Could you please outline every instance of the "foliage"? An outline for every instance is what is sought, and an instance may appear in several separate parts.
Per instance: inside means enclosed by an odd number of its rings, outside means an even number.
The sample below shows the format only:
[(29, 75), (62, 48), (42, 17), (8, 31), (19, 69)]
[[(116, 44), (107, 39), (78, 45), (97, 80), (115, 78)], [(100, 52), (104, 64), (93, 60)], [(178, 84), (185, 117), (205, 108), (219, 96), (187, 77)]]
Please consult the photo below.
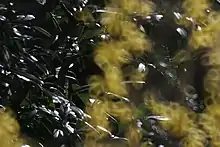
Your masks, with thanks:
[[(82, 111), (84, 104), (77, 94), (83, 91), (83, 86), (86, 82), (86, 77), (95, 72), (91, 61), (92, 59), (90, 55), (94, 46), (96, 41), (99, 40), (99, 34), (89, 34), (90, 30), (100, 30), (96, 24), (85, 24), (73, 16), (84, 7), (86, 2), (82, 1), (74, 4), (69, 1), (60, 2), (56, 1), (48, 1), (44, 4), (37, 1), (32, 2), (18, 2), (12, 3), (6, 2), (1, 4), (0, 14), (1, 18), (1, 63), (0, 69), (1, 71), (1, 101), (3, 106), (11, 109), (16, 113), (16, 117), (20, 124), (22, 134), (30, 137), (46, 146), (60, 146), (63, 144), (71, 144), (81, 139), (81, 127), (84, 123), (84, 112)], [(76, 12), (71, 12), (69, 9), (73, 6), (78, 9)], [(85, 68), (89, 63), (89, 68)], [(79, 86), (74, 88), (74, 85)]]

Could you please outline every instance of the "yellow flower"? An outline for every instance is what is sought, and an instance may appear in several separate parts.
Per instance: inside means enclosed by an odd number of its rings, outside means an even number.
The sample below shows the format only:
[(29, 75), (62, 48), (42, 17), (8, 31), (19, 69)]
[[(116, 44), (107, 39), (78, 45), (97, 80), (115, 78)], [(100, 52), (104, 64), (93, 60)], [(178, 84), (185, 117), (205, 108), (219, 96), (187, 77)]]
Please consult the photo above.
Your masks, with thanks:
[(188, 128), (190, 129), (188, 134), (187, 136), (183, 138), (182, 143), (183, 141), (183, 146), (186, 147), (205, 147), (205, 141), (207, 136), (204, 131), (201, 130), (195, 127), (196, 128)]
[(118, 95), (124, 96), (127, 95), (126, 87), (125, 86), (122, 82), (123, 80), (123, 76), (121, 72), (121, 69), (120, 69), (116, 67), (110, 67), (105, 70), (105, 80), (108, 91)]
[(89, 80), (88, 83), (90, 85), (89, 89), (89, 93), (91, 97), (96, 98), (100, 96), (101, 94), (105, 92), (105, 88), (104, 79), (100, 76), (93, 75)]
[(215, 48), (218, 43), (220, 31), (219, 27), (220, 21), (220, 15), (215, 13), (212, 13), (210, 19), (208, 16), (207, 18), (207, 22), (205, 24), (201, 24), (201, 26), (198, 26), (197, 30), (193, 30), (192, 34), (189, 41), (189, 45), (195, 49), (197, 49), (203, 47), (208, 47)]
[(148, 71), (144, 72), (141, 72), (136, 69), (132, 69), (134, 70), (130, 73), (129, 74), (129, 79), (132, 83), (133, 86), (137, 89), (141, 88), (143, 84), (144, 81), (145, 83), (145, 78), (147, 74)]
[(107, 135), (107, 133), (103, 131), (98, 130), (98, 126), (100, 126), (108, 130), (109, 128), (109, 123), (107, 117), (107, 113), (109, 109), (108, 104), (108, 102), (106, 101), (102, 102), (104, 101), (95, 101), (92, 105), (87, 107), (86, 110), (86, 111), (91, 118), (89, 119), (89, 123), (96, 129), (97, 129), (99, 133), (98, 133), (92, 129), (90, 127), (90, 131), (86, 134), (88, 137), (92, 137), (96, 136), (103, 137)]
[(152, 12), (153, 4), (149, 2), (151, 1), (145, 0), (147, 1), (137, 0), (111, 0), (110, 6), (115, 7), (122, 9), (122, 11), (123, 11), (128, 14), (131, 14), (135, 12), (138, 13), (145, 14), (145, 15), (150, 13), (151, 12)]
[(148, 96), (146, 102), (146, 103), (148, 107), (154, 114), (159, 115), (166, 117), (167, 117), (168, 120), (162, 121), (161, 122), (162, 127), (169, 131), (171, 134), (177, 136), (175, 137), (183, 138), (183, 143), (184, 147), (204, 147), (205, 138), (204, 134), (206, 134), (201, 130), (199, 129), (194, 121), (195, 117), (195, 115), (189, 111), (184, 107), (177, 103), (171, 102), (167, 104), (160, 103), (153, 98), (153, 96)]
[(211, 4), (209, 1), (210, 0), (184, 0), (182, 8), (183, 6), (184, 10), (184, 13), (188, 16), (190, 16), (197, 21), (204, 22), (206, 19), (207, 21), (207, 13), (206, 9), (207, 10), (210, 8)]
[(9, 112), (5, 112), (1, 111), (0, 114), (0, 146), (3, 147), (21, 147), (22, 143), (22, 140), (18, 137), (19, 135), (19, 125), (15, 119), (13, 118)]
[(128, 51), (124, 48), (120, 42), (102, 42), (98, 47), (95, 52), (95, 56), (94, 59), (97, 65), (98, 65), (103, 69), (107, 66), (115, 66), (119, 67), (126, 63), (127, 63), (131, 60), (131, 56)]
[(140, 31), (135, 24), (131, 22), (127, 22), (124, 26), (124, 27), (122, 31), (121, 35), (123, 39), (123, 43), (125, 47), (126, 48), (131, 52), (137, 53), (138, 52), (144, 53), (142, 52), (144, 51), (150, 51), (151, 49), (151, 44), (150, 42), (145, 35), (145, 34)]
[(135, 125), (131, 124), (132, 125), (129, 125), (128, 129), (125, 135), (128, 140), (129, 144), (130, 147), (135, 147), (140, 146), (141, 142), (140, 144), (141, 138), (142, 136), (140, 131), (136, 124)]
[(220, 128), (219, 124), (220, 120), (220, 113), (219, 104), (212, 104), (214, 105), (210, 105), (206, 110), (205, 113), (201, 114), (201, 118), (200, 123), (206, 132), (208, 133), (209, 137), (211, 137), (211, 146), (216, 147), (218, 147), (220, 144), (220, 139), (219, 141), (220, 135)]
[(134, 114), (131, 107), (130, 106), (123, 102), (112, 102), (110, 103), (109, 104), (109, 114), (110, 114), (115, 117), (119, 118), (120, 122), (124, 123), (129, 122), (133, 119), (134, 115)]
[(192, 36), (190, 38), (189, 42), (190, 46), (191, 46), (195, 49), (200, 49), (202, 47), (214, 47), (214, 46), (216, 42), (216, 33), (215, 31), (217, 30), (211, 30), (208, 28), (204, 28), (203, 30), (199, 30), (195, 31), (192, 32)]
[(120, 36), (123, 29), (123, 27), (125, 27), (126, 26), (125, 21), (126, 19), (127, 21), (127, 16), (123, 15), (125, 14), (117, 13), (105, 13), (107, 14), (103, 14), (102, 17), (101, 23), (106, 27), (106, 31), (112, 36), (114, 37), (118, 37)]

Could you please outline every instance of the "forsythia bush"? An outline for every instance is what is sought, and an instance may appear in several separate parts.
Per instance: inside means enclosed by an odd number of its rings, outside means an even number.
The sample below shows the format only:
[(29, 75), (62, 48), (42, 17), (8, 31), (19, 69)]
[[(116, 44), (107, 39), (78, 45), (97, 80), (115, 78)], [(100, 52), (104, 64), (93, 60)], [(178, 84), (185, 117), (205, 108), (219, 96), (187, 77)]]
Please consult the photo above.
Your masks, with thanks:
[[(169, 119), (165, 121), (161, 121), (162, 128), (166, 130), (172, 135), (180, 139), (183, 147), (203, 147), (207, 146), (207, 139), (210, 139), (211, 146), (219, 146), (219, 135), (220, 130), (218, 126), (220, 107), (218, 98), (219, 96), (219, 66), (220, 63), (218, 59), (220, 55), (218, 46), (219, 36), (219, 16), (218, 12), (210, 11), (211, 1), (207, 0), (197, 1), (186, 0), (182, 2), (182, 6), (184, 13), (183, 18), (176, 22), (192, 29), (187, 48), (191, 49), (188, 52), (201, 49), (207, 47), (208, 53), (206, 56), (207, 60), (202, 64), (207, 65), (217, 65), (217, 68), (213, 68), (206, 74), (204, 87), (209, 96), (205, 97), (206, 110), (200, 114), (196, 113), (180, 104), (176, 102), (164, 102), (157, 99), (157, 97), (153, 96), (153, 92), (148, 92), (145, 101), (146, 107), (154, 114), (164, 116)], [(146, 52), (151, 52), (151, 42), (137, 27), (129, 18), (128, 16), (134, 12), (144, 16), (152, 12), (153, 6), (149, 1), (141, 1), (140, 3), (133, 0), (124, 0), (120, 1), (111, 1), (106, 10), (117, 10), (116, 14), (108, 13), (102, 16), (102, 21), (106, 30), (113, 38), (99, 44), (95, 52), (94, 60), (104, 72), (104, 77), (95, 76), (91, 78), (90, 84), (92, 85), (90, 88), (96, 99), (96, 103), (91, 106), (88, 112), (93, 119), (90, 122), (96, 126), (99, 125), (110, 130), (108, 120), (106, 119), (101, 119), (107, 117), (105, 112), (118, 117), (120, 121), (125, 119), (130, 124), (127, 130), (127, 137), (129, 146), (134, 147), (141, 146), (141, 137), (140, 130), (131, 123), (136, 117), (134, 112), (136, 108), (120, 102), (121, 107), (118, 107), (113, 110), (118, 112), (112, 113), (114, 105), (118, 105), (117, 102), (110, 103), (111, 97), (106, 94), (99, 95), (104, 92), (110, 92), (123, 97), (129, 96), (126, 87), (126, 86), (123, 82), (125, 76), (122, 70), (123, 65), (131, 62), (133, 56)], [(95, 137), (87, 133), (88, 139)], [(94, 144), (93, 146), (105, 146), (105, 144), (101, 145)], [(89, 146), (90, 142), (87, 143), (84, 146)], [(99, 84), (100, 88), (95, 87)], [(211, 100), (211, 104), (207, 102)], [(131, 77), (135, 75), (128, 75)], [(143, 78), (139, 80), (144, 80)]]

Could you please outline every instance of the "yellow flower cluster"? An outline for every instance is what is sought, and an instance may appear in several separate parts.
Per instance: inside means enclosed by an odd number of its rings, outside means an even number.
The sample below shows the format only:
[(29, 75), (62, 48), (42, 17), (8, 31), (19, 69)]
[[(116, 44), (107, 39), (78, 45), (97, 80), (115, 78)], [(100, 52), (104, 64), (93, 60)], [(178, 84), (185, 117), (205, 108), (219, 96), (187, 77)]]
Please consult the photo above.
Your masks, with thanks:
[(192, 17), (192, 19), (193, 19), (200, 22), (206, 22), (207, 20), (207, 13), (209, 12), (207, 12), (210, 7), (211, 3), (210, 5), (210, 0), (184, 0), (183, 3), (184, 14), (188, 17)]
[(220, 16), (218, 12), (210, 12), (209, 16), (205, 10), (208, 10), (211, 4), (208, 0), (204, 0), (200, 1), (191, 1), (191, 7), (190, 5), (191, 11), (188, 6), (184, 10), (189, 11), (194, 15), (195, 19), (198, 19), (198, 23), (204, 23), (203, 28), (199, 30), (193, 32), (191, 37), (190, 44), (194, 49), (198, 49), (202, 47), (210, 47), (209, 53), (204, 57), (209, 59), (204, 61), (204, 65), (213, 66), (208, 72), (205, 79), (205, 90), (208, 94), (205, 100), (206, 108), (205, 112), (200, 115), (200, 119), (199, 123), (202, 127), (206, 133), (211, 139), (211, 146), (216, 147), (220, 146), (220, 140), (219, 142), (220, 134), (220, 129), (219, 125), (220, 117), (220, 96), (219, 92), (220, 84), (220, 69), (219, 67), (220, 63), (219, 56), (220, 58), (219, 43), (219, 34), (220, 32), (219, 27), (220, 21), (219, 16)]
[[(220, 15), (216, 12), (211, 10), (211, 2), (208, 0), (193, 0), (195, 1), (188, 0), (184, 0), (183, 5), (182, 5), (184, 9), (185, 13), (185, 17), (189, 20), (190, 20), (193, 25), (193, 28), (197, 27), (192, 32), (192, 34), (189, 41), (189, 44), (192, 48), (197, 49), (201, 48), (202, 47), (213, 47), (213, 46), (216, 42), (219, 36), (218, 37), (219, 31), (219, 27), (220, 21), (219, 17)], [(186, 25), (185, 21), (181, 20), (184, 24)]]
[(220, 87), (220, 63), (219, 58), (220, 54), (219, 49), (218, 47), (214, 48), (210, 51), (208, 63), (205, 64), (212, 65), (213, 67), (208, 72), (205, 79), (205, 90), (208, 94), (208, 95), (205, 100), (205, 103), (207, 107), (205, 112), (202, 114), (201, 115), (201, 124), (208, 135), (211, 139), (211, 144), (213, 147), (217, 147), (220, 146), (220, 140), (219, 142), (220, 134), (220, 129), (219, 125), (220, 117), (220, 95), (219, 91)]
[(208, 106), (208, 107), (205, 113), (201, 115), (201, 119), (200, 123), (211, 139), (211, 146), (214, 147), (219, 147), (220, 145), (220, 139), (219, 141), (220, 135), (220, 128), (219, 124), (220, 118), (220, 109), (219, 107), (220, 105), (215, 103), (213, 104)]
[[(118, 118), (121, 123), (127, 123), (132, 122), (135, 116), (132, 107), (122, 101), (118, 102), (111, 102), (110, 97), (105, 95), (100, 96), (101, 93), (105, 92), (109, 92), (120, 97), (127, 97), (127, 91), (126, 84), (123, 82), (125, 78), (124, 72), (122, 70), (123, 65), (131, 62), (133, 55), (139, 54), (145, 51), (150, 51), (151, 45), (147, 38), (128, 17), (131, 14), (135, 12), (141, 14), (148, 14), (151, 10), (152, 7), (149, 2), (145, 2), (141, 1), (138, 3), (134, 0), (123, 0), (119, 1), (113, 0), (109, 4), (108, 2), (106, 9), (110, 11), (115, 11), (115, 13), (107, 13), (103, 14), (101, 22), (107, 32), (112, 36), (113, 40), (104, 41), (99, 44), (95, 51), (94, 60), (98, 66), (102, 69), (104, 73), (104, 77), (98, 76), (96, 75), (91, 77), (89, 81), (90, 87), (90, 95), (97, 99), (97, 103), (90, 105), (87, 112), (91, 117), (90, 123), (97, 128), (97, 125), (101, 125), (106, 129), (110, 130), (107, 118), (106, 113)], [(140, 140), (140, 134), (137, 128), (131, 126), (128, 129), (127, 134), (129, 141), (128, 141), (130, 146), (137, 145)], [(90, 133), (87, 133), (87, 139), (85, 145), (86, 147), (90, 143), (89, 138), (92, 138)], [(137, 79), (137, 75), (130, 78)], [(101, 145), (94, 144), (94, 146), (99, 146)]]
[[(179, 137), (182, 141), (184, 147), (205, 147), (207, 144), (207, 138), (211, 139), (209, 140), (212, 147), (220, 147), (220, 129), (219, 125), (220, 117), (220, 96), (219, 92), (220, 86), (220, 63), (219, 36), (219, 27), (220, 21), (219, 16), (220, 16), (217, 12), (213, 12), (209, 9), (211, 5), (210, 1), (206, 0), (184, 0), (183, 5), (184, 10), (186, 16), (192, 16), (193, 24), (197, 26), (197, 29), (192, 31), (189, 42), (189, 47), (193, 50), (200, 49), (205, 47), (209, 52), (203, 58), (203, 64), (213, 68), (208, 71), (204, 80), (205, 90), (208, 94), (205, 98), (205, 103), (206, 107), (205, 111), (200, 114), (197, 114), (191, 111), (179, 104), (174, 102), (164, 103), (158, 101), (152, 95), (148, 95), (146, 99), (146, 104), (150, 109), (153, 113), (167, 117), (170, 120), (166, 121), (161, 121), (161, 125), (173, 135)], [(181, 58), (181, 60), (185, 60), (185, 58), (189, 58), (186, 52), (180, 52), (174, 58), (177, 63), (176, 58)]]
[(146, 98), (146, 104), (148, 107), (154, 114), (163, 116), (168, 118), (169, 119), (165, 121), (161, 121), (161, 126), (173, 135), (182, 139), (182, 143), (184, 147), (204, 147), (206, 134), (201, 130), (198, 127), (197, 122), (196, 124), (197, 118), (197, 116), (184, 107), (177, 103), (172, 102), (168, 103), (163, 103), (155, 100), (155, 99), (152, 95), (148, 95)]
[(1, 110), (0, 113), (0, 146), (3, 147), (21, 147), (22, 143), (22, 141), (19, 137), (19, 126), (16, 120), (13, 118), (9, 112), (5, 112)]
[(152, 12), (152, 3), (148, 0), (142, 1), (144, 0), (119, 0), (121, 1), (117, 0), (111, 0), (109, 4), (108, 5), (109, 7), (118, 8), (125, 12), (123, 13), (131, 14), (135, 12), (141, 14), (148, 14), (151, 10)]
[(140, 146), (141, 142), (140, 141), (141, 137), (141, 133), (139, 129), (138, 129), (136, 124), (133, 125), (131, 124), (128, 129), (128, 130), (125, 135), (128, 140), (128, 144), (132, 147), (135, 147)]
[(209, 24), (205, 26), (202, 28), (199, 26), (197, 30), (193, 30), (192, 34), (189, 41), (189, 45), (194, 49), (200, 49), (202, 47), (210, 47), (214, 48), (216, 43), (217, 43), (219, 37), (219, 33), (220, 29), (219, 30), (220, 19), (218, 19), (218, 21), (213, 24)]

